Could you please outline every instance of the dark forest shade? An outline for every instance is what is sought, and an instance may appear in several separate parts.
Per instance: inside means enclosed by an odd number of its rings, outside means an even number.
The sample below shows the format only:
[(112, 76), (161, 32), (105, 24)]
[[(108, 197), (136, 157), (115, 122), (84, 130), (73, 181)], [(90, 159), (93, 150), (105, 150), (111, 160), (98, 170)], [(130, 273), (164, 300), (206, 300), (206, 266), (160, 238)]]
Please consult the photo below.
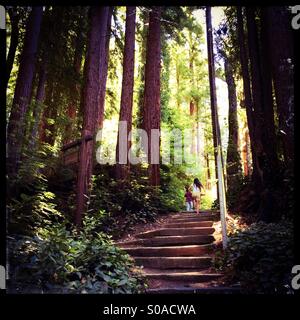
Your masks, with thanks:
[(262, 188), (269, 182), (265, 180), (271, 179), (275, 172), (271, 169), (277, 168), (276, 158), (276, 151), (274, 143), (273, 145), (275, 132), (271, 117), (274, 117), (273, 113), (269, 114), (272, 110), (268, 100), (270, 95), (268, 79), (263, 74), (259, 43), (258, 30), (255, 19), (255, 8), (246, 7), (246, 12), (248, 36), (249, 55), (250, 61), (251, 79), (252, 79), (251, 83), (253, 102), (256, 130), (256, 137), (255, 142), (257, 146), (257, 153), (259, 170), (261, 170)]
[(38, 83), (35, 100), (35, 104), (33, 112), (33, 123), (31, 133), (32, 137), (30, 142), (31, 144), (32, 150), (36, 144), (36, 142), (38, 134), (39, 123), (42, 106), (43, 103), (45, 98), (45, 86), (47, 77), (46, 70), (46, 64), (47, 66), (45, 59), (43, 59), (38, 74)]
[(80, 86), (78, 82), (80, 78), (83, 53), (84, 49), (83, 36), (82, 32), (79, 27), (78, 29), (75, 42), (75, 51), (73, 65), (73, 71), (77, 81), (73, 81), (72, 86), (69, 105), (67, 110), (68, 122), (65, 128), (64, 139), (64, 144), (70, 143), (72, 140), (73, 135), (74, 137), (74, 132), (73, 132), (76, 127), (74, 123), (76, 120), (76, 111), (79, 107), (75, 104), (79, 100), (80, 90)]
[(23, 50), (21, 55), (18, 75), (15, 90), (14, 98), (11, 110), (7, 131), (8, 155), (8, 172), (12, 177), (17, 173), (21, 154), (22, 143), (23, 139), (25, 115), (27, 110), (32, 89), (32, 84), (34, 75), (36, 56), (38, 46), (38, 42), (43, 12), (43, 7), (33, 7), (28, 19)]
[(279, 120), (279, 136), (283, 143), (283, 147), (284, 157), (286, 161), (290, 161), (294, 159), (294, 141), (293, 137), (294, 133), (294, 85), (293, 72), (294, 58), (292, 32), (290, 25), (290, 18), (287, 7), (267, 7), (262, 9), (262, 17), (266, 31), (266, 50), (268, 50), (268, 58), (271, 63), (271, 71), (275, 90), (276, 104)]
[(7, 57), (6, 65), (7, 67), (6, 81), (5, 86), (7, 87), (14, 61), (17, 47), (19, 42), (19, 16), (17, 12), (16, 8), (9, 8), (7, 11), (8, 13), (11, 25), (11, 35), (9, 49)]
[(248, 127), (251, 145), (252, 159), (253, 172), (252, 176), (254, 181), (254, 183), (257, 188), (261, 185), (261, 181), (257, 154), (256, 148), (257, 146), (255, 142), (256, 140), (256, 128), (254, 120), (253, 103), (252, 99), (251, 86), (250, 74), (248, 65), (249, 57), (246, 45), (246, 41), (244, 29), (244, 23), (243, 18), (242, 7), (237, 7), (237, 29), (238, 33), (239, 53), (240, 58), (241, 68), (243, 83), (243, 91), (244, 95)]

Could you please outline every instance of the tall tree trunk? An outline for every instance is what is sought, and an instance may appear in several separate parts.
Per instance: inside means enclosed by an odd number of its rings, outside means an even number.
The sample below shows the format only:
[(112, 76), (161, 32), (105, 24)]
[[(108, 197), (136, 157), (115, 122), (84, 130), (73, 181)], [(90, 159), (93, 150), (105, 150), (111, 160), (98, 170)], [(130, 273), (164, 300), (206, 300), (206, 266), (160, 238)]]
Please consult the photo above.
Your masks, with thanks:
[(271, 118), (274, 117), (272, 108), (269, 104), (271, 103), (269, 75), (267, 70), (261, 65), (268, 63), (263, 56), (263, 61), (262, 63), (258, 39), (258, 32), (255, 20), (255, 9), (252, 7), (247, 7), (246, 10), (247, 23), (249, 47), (251, 71), (253, 103), (257, 135), (256, 138), (256, 144), (260, 140), (263, 148), (259, 150), (258, 157), (259, 165), (263, 172), (263, 186), (265, 187), (273, 181), (274, 173), (278, 169), (275, 142), (274, 123)]
[(35, 105), (33, 112), (33, 124), (31, 132), (32, 137), (30, 143), (32, 151), (33, 150), (35, 146), (38, 133), (39, 123), (41, 113), (42, 109), (42, 105), (44, 101), (45, 95), (46, 72), (46, 60), (42, 61), (42, 64), (39, 71), (39, 78), (37, 90), (36, 92)]
[[(128, 6), (126, 13), (125, 42), (123, 58), (123, 71), (122, 88), (121, 97), (120, 114), (119, 121), (123, 121), (126, 122), (127, 128), (126, 132), (118, 132), (118, 137), (116, 151), (116, 178), (126, 180), (128, 177), (130, 170), (130, 163), (128, 160), (128, 153), (131, 146), (131, 142), (127, 140), (132, 128), (132, 109), (133, 99), (134, 77), (134, 67), (135, 45), (135, 31), (136, 7), (132, 7)], [(122, 147), (119, 151), (120, 145), (120, 139), (126, 139), (126, 150), (122, 149)], [(122, 158), (122, 164), (119, 163)], [(122, 146), (125, 146), (124, 142)], [(122, 154), (120, 156), (120, 150)]]
[(10, 18), (11, 27), (11, 31), (10, 44), (6, 62), (7, 70), (6, 78), (5, 87), (7, 87), (13, 65), (14, 59), (15, 59), (15, 55), (19, 40), (19, 16), (16, 9), (12, 7), (8, 9), (9, 18)]
[[(268, 222), (276, 220), (279, 214), (277, 202), (274, 196), (274, 192), (280, 181), (277, 159), (274, 128), (272, 122), (274, 116), (271, 103), (271, 97), (270, 78), (264, 45), (261, 49), (259, 46), (259, 37), (255, 17), (255, 8), (247, 6), (246, 11), (249, 46), (249, 52), (251, 69), (252, 87), (252, 92), (256, 127), (257, 137), (262, 142), (262, 149), (258, 154), (258, 162), (263, 171), (262, 188), (259, 192), (260, 198), (260, 206), (258, 211), (259, 219)], [(260, 40), (265, 41), (265, 31), (263, 25), (261, 29)]]
[[(138, 90), (138, 99), (137, 123), (136, 127), (138, 128), (142, 128), (143, 124), (143, 114), (144, 102), (145, 80), (145, 72), (146, 54), (147, 38), (149, 23), (149, 14), (148, 14), (143, 13), (141, 17), (142, 25), (143, 26), (141, 31), (140, 38), (139, 54), (140, 58), (138, 70), (140, 84)], [(140, 152), (139, 150), (138, 153)]]
[[(145, 83), (143, 115), (143, 126), (148, 135), (148, 150), (149, 172), (149, 179), (150, 185), (158, 186), (160, 182), (159, 150), (160, 148), (160, 138), (158, 144), (152, 141), (151, 133), (151, 129), (155, 129), (160, 130), (160, 71), (161, 67), (160, 65), (161, 43), (160, 34), (161, 36), (161, 24), (160, 20), (162, 7), (152, 7), (152, 10), (149, 15), (149, 28), (147, 42), (146, 64), (145, 69)], [(151, 150), (151, 146), (152, 142), (156, 151)], [(154, 160), (154, 156), (156, 156)]]
[(269, 52), (268, 58), (271, 62), (272, 73), (274, 84), (277, 110), (279, 118), (279, 131), (280, 137), (283, 142), (284, 159), (287, 161), (294, 159), (294, 143), (293, 139), (294, 135), (294, 92), (293, 69), (294, 59), (292, 34), (290, 26), (290, 19), (287, 8), (277, 6), (279, 7), (269, 7), (263, 8), (263, 18), (265, 21), (267, 32)]
[(83, 38), (81, 30), (78, 30), (75, 42), (75, 52), (73, 64), (74, 74), (76, 78), (73, 81), (71, 92), (70, 102), (67, 110), (68, 122), (65, 128), (64, 139), (64, 144), (71, 142), (73, 135), (74, 122), (76, 118), (77, 102), (79, 100), (80, 92), (80, 87), (78, 81), (79, 81), (82, 61), (83, 49), (84, 49)]
[(238, 130), (237, 107), (236, 87), (234, 79), (232, 68), (229, 61), (228, 62), (228, 57), (225, 57), (225, 76), (228, 89), (228, 99), (229, 103), (228, 118), (228, 124), (229, 128), (227, 153), (227, 162), (226, 160), (227, 168), (227, 180), (228, 190), (236, 190), (237, 185), (241, 177), (241, 162), (239, 153), (238, 148), (239, 143), (238, 138)]
[(52, 81), (47, 81), (46, 91), (45, 98), (45, 108), (43, 112), (42, 118), (39, 130), (39, 138), (40, 142), (46, 143), (52, 146), (54, 145), (56, 136), (56, 131), (57, 127), (55, 123), (58, 113), (58, 107), (60, 104), (61, 95), (60, 91), (59, 84)]
[(101, 60), (100, 71), (100, 82), (99, 101), (99, 105), (97, 119), (97, 125), (100, 130), (102, 128), (104, 112), (105, 105), (105, 101), (106, 87), (108, 70), (109, 56), (109, 46), (111, 34), (111, 23), (112, 15), (114, 7), (109, 7), (109, 11), (108, 14), (105, 41), (105, 49), (104, 53), (105, 59)]
[[(218, 118), (217, 99), (216, 91), (215, 76), (215, 66), (214, 62), (213, 43), (212, 33), (211, 12), (211, 7), (206, 7), (206, 26), (207, 38), (208, 64), (209, 76), (210, 88), (211, 110), (212, 125), (213, 133), (214, 154), (215, 162), (215, 176), (218, 181), (217, 158), (217, 148), (220, 141), (220, 130)], [(219, 202), (219, 191), (217, 187), (217, 196)], [(222, 151), (221, 154), (222, 157)]]
[(192, 133), (191, 150), (191, 154), (195, 156), (196, 154), (196, 134), (197, 126), (196, 122), (197, 112), (195, 103), (193, 95), (194, 83), (194, 54), (192, 38), (191, 31), (189, 33), (189, 60), (190, 80), (190, 88), (191, 92), (190, 103), (190, 114), (192, 126)]
[(251, 90), (251, 84), (248, 63), (249, 65), (249, 60), (248, 53), (246, 47), (246, 40), (245, 38), (242, 7), (237, 6), (237, 21), (238, 33), (239, 49), (243, 82), (243, 87), (246, 109), (247, 121), (249, 132), (251, 146), (252, 160), (253, 170), (252, 177), (256, 190), (260, 190), (262, 186), (262, 170), (259, 164), (258, 159), (258, 152), (262, 151), (261, 141), (256, 128), (257, 124), (255, 123), (253, 103), (252, 95)]
[(28, 107), (29, 99), (31, 92), (33, 78), (35, 67), (36, 54), (38, 46), (38, 41), (43, 12), (43, 8), (39, 6), (40, 7), (33, 7), (28, 19), (26, 30), (24, 46), (20, 60), (20, 65), (16, 84), (15, 93), (10, 116), (7, 131), (8, 155), (8, 173), (10, 176), (14, 176), (18, 170), (22, 145), (22, 140), (24, 129), (24, 125), (25, 115)]
[(180, 95), (179, 97), (180, 89), (180, 79), (179, 62), (177, 57), (176, 62), (176, 84), (177, 92), (176, 97), (177, 107), (179, 111), (180, 109)]
[(265, 148), (270, 164), (273, 177), (275, 171), (276, 173), (279, 167), (277, 152), (277, 137), (275, 132), (274, 109), (274, 105), (272, 87), (272, 83), (271, 66), (269, 54), (269, 47), (268, 43), (269, 41), (268, 28), (268, 24), (265, 17), (265, 12), (263, 9), (262, 12), (260, 30), (260, 48), (261, 62), (260, 67), (261, 71), (262, 89), (263, 99), (262, 99), (264, 126), (265, 130), (263, 131), (266, 135), (265, 140)]
[[(81, 226), (82, 220), (82, 216), (85, 210), (86, 200), (89, 191), (93, 165), (94, 136), (96, 129), (97, 116), (99, 111), (99, 101), (100, 79), (101, 64), (105, 56), (105, 38), (107, 31), (107, 23), (109, 11), (109, 7), (101, 6), (97, 7), (91, 7), (90, 12), (90, 21), (89, 40), (87, 50), (84, 77), (85, 75), (82, 101), (84, 114), (82, 133), (82, 140), (80, 148), (80, 154), (78, 174), (77, 191), (76, 207), (75, 222), (77, 226)], [(93, 139), (87, 139), (90, 135)]]
[(47, 138), (49, 127), (48, 120), (51, 116), (51, 109), (53, 105), (54, 85), (53, 81), (47, 81), (47, 83), (45, 89), (45, 108), (42, 114), (42, 115), (39, 127), (39, 141), (42, 142), (46, 143), (47, 142)]
[(246, 151), (245, 149), (246, 155), (246, 160), (244, 170), (246, 176), (250, 175), (251, 173), (251, 169), (250, 165), (251, 161), (251, 156), (250, 143), (249, 130), (246, 129), (245, 132), (244, 137), (245, 141), (245, 145)]
[[(207, 180), (206, 185), (206, 187), (209, 191), (211, 188), (211, 177), (210, 164), (209, 153), (206, 151), (204, 154), (206, 170), (206, 176)], [(204, 136), (205, 146), (207, 146), (207, 138), (205, 137)]]
[(196, 145), (195, 141), (196, 133), (196, 109), (195, 104), (193, 100), (191, 100), (190, 103), (190, 118), (192, 125), (192, 137), (191, 146), (191, 150), (190, 150), (192, 155), (196, 155)]
[(196, 142), (197, 148), (197, 161), (198, 165), (201, 165), (201, 139), (200, 135), (201, 131), (200, 129), (199, 112), (199, 102), (197, 98), (196, 103), (196, 130), (197, 144)]

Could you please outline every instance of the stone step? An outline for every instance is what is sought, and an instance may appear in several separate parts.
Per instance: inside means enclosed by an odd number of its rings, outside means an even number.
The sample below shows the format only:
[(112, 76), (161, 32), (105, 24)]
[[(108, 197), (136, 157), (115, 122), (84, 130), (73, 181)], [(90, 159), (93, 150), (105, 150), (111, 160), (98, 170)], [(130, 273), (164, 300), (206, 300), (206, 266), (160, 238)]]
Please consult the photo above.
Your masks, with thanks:
[(214, 228), (204, 227), (189, 227), (187, 228), (167, 228), (154, 230), (141, 233), (136, 235), (137, 238), (149, 238), (157, 236), (168, 236), (189, 235), (209, 235), (213, 234), (215, 230)]
[(129, 241), (122, 243), (118, 243), (119, 247), (134, 246), (132, 245), (139, 246), (160, 246), (183, 245), (206, 244), (213, 243), (215, 240), (214, 236), (210, 235), (194, 235), (188, 236), (190, 235), (186, 236), (159, 236), (151, 238), (142, 239)]
[(204, 256), (200, 257), (135, 257), (134, 259), (137, 265), (144, 266), (145, 268), (164, 269), (202, 269), (209, 268), (211, 265), (212, 258), (208, 256)]
[[(178, 215), (184, 216), (188, 216), (197, 215), (196, 211), (182, 211), (179, 213), (177, 213), (171, 216), (180, 216)], [(214, 215), (218, 215), (221, 213), (217, 211), (201, 211), (201, 209), (198, 215), (207, 216)]]
[(204, 215), (198, 214), (200, 215), (192, 214), (194, 215), (184, 216), (186, 215), (174, 216), (169, 219), (172, 220), (177, 220), (177, 219), (190, 221), (190, 219), (196, 219), (198, 221), (207, 221), (207, 220), (211, 221), (215, 221), (220, 220), (220, 216), (218, 215)]
[[(210, 210), (200, 210), (199, 214), (211, 215), (214, 214), (220, 214), (220, 211)], [(180, 214), (183, 215), (196, 214), (196, 211), (194, 210), (192, 211), (181, 211)]]
[(186, 287), (178, 286), (180, 287), (168, 288), (163, 288), (147, 289), (146, 292), (150, 294), (194, 294), (192, 293), (199, 294), (237, 294), (241, 293), (241, 289), (236, 287), (212, 287), (194, 288)]
[(197, 245), (179, 246), (157, 247), (123, 247), (122, 249), (130, 255), (134, 257), (140, 257), (138, 256), (146, 257), (144, 256), (153, 257), (159, 256), (163, 257), (186, 256), (201, 256), (204, 254), (209, 254), (212, 250), (212, 244), (207, 244), (205, 245)]
[(172, 217), (167, 221), (182, 222), (180, 221), (191, 222), (199, 222), (204, 221), (202, 222), (209, 221), (215, 221), (214, 216), (206, 217), (197, 216), (191, 217), (185, 217), (179, 216), (181, 217)]
[(190, 222), (186, 220), (181, 222), (173, 222), (172, 220), (167, 223), (161, 226), (164, 228), (179, 228), (196, 227), (212, 227), (213, 223), (212, 221), (192, 221)]
[(144, 269), (143, 273), (147, 279), (165, 280), (170, 281), (182, 281), (199, 282), (203, 282), (212, 281), (217, 279), (221, 277), (222, 275), (218, 273), (212, 273), (205, 271), (207, 270), (200, 271), (178, 270), (167, 270)]

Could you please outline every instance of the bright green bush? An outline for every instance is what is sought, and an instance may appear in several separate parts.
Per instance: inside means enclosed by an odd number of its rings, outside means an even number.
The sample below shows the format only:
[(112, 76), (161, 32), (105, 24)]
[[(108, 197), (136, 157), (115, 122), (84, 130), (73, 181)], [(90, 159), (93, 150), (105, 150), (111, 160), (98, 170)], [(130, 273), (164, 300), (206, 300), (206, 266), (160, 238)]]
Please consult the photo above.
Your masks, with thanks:
[(241, 286), (246, 292), (259, 293), (287, 293), (290, 289), (290, 282), (291, 269), (293, 265), (293, 223), (286, 221), (282, 221), (279, 223), (266, 224), (261, 222), (252, 224), (247, 230), (239, 231), (230, 236), (227, 248), (224, 253), (219, 253), (216, 258), (215, 263), (216, 267), (224, 271), (227, 277), (230, 282), (239, 282)]
[[(68, 230), (63, 224), (57, 224), (50, 227), (39, 230), (38, 237), (29, 240), (23, 241), (21, 246), (13, 248), (15, 260), (19, 262), (23, 260), (24, 265), (20, 268), (14, 278), (22, 277), (34, 284), (53, 292), (57, 290), (72, 293), (137, 293), (141, 292), (146, 288), (140, 272), (134, 265), (132, 258), (123, 251), (114, 245), (109, 236), (94, 231), (98, 221), (91, 217), (84, 218), (82, 232), (75, 229)], [(23, 258), (15, 257), (18, 252), (22, 255), (23, 252)]]

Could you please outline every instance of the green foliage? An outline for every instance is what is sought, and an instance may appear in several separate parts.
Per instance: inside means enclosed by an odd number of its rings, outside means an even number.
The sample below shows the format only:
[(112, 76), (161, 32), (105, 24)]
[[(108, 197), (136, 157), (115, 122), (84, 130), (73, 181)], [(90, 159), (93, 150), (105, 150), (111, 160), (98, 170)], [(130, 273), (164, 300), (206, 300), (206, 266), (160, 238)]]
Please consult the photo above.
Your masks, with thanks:
[(291, 290), (290, 285), (291, 269), (293, 265), (293, 224), (287, 220), (283, 220), (279, 223), (266, 224), (261, 222), (253, 224), (245, 230), (239, 230), (230, 236), (227, 249), (217, 257), (215, 263), (217, 267), (225, 271), (230, 282), (239, 282), (244, 290), (251, 293), (286, 293)]
[(192, 179), (185, 171), (185, 167), (180, 165), (164, 165), (161, 169), (161, 174), (162, 196), (161, 194), (162, 203), (168, 208), (170, 212), (175, 212), (180, 210), (184, 208), (183, 203), (184, 200), (185, 186), (191, 183)]
[(161, 197), (161, 191), (148, 185), (147, 181), (143, 181), (132, 178), (129, 182), (117, 181), (111, 178), (108, 171), (103, 170), (101, 174), (94, 177), (94, 184), (91, 199), (89, 206), (92, 209), (88, 212), (98, 218), (99, 223), (98, 227), (99, 229), (117, 237), (121, 236), (126, 232), (133, 230), (134, 224), (151, 222), (155, 221), (157, 214), (169, 211), (167, 205)]
[[(29, 278), (33, 284), (45, 288), (51, 292), (64, 291), (71, 293), (138, 293), (143, 291), (145, 287), (140, 271), (134, 267), (133, 260), (123, 251), (114, 245), (109, 236), (103, 233), (95, 232), (97, 221), (92, 217), (86, 217), (83, 222), (83, 229), (79, 231), (75, 229), (69, 229), (63, 224), (56, 224), (48, 228), (41, 228), (38, 232), (38, 237), (29, 240), (16, 242), (13, 251), (15, 255), (22, 254), (23, 262), (27, 262), (21, 267), (17, 269), (17, 274), (13, 276), (20, 281), (22, 277)], [(14, 259), (20, 262), (20, 257), (15, 256)]]
[(36, 150), (35, 154), (30, 156), (26, 153), (24, 153), (24, 158), (22, 162), (16, 179), (8, 181), (8, 187), (9, 193), (7, 201), (7, 206), (9, 214), (9, 219), (8, 223), (9, 231), (13, 233), (16, 232), (23, 234), (32, 234), (38, 227), (50, 225), (54, 222), (61, 221), (62, 219), (62, 214), (57, 208), (56, 197), (54, 193), (49, 191), (48, 186), (48, 182), (46, 176), (46, 167), (48, 164), (48, 171), (50, 167), (50, 163), (55, 164), (55, 157), (53, 157), (53, 150), (49, 150), (47, 145), (43, 145), (39, 150)]

